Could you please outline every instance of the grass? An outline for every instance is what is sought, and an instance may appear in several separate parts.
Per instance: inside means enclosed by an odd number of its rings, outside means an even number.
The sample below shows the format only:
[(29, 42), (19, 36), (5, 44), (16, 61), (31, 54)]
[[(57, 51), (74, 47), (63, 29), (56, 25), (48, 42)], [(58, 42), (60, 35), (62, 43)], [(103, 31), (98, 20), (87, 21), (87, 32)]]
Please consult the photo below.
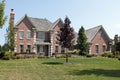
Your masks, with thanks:
[(109, 58), (95, 57), (90, 58), (82, 57), (77, 57), (73, 58), (69, 58), (69, 64), (65, 64), (65, 58), (53, 59), (46, 58), (40, 59), (31, 59), (13, 60), (6, 61), (4, 60), (0, 60), (0, 80), (120, 80), (120, 61), (119, 61), (116, 59)]

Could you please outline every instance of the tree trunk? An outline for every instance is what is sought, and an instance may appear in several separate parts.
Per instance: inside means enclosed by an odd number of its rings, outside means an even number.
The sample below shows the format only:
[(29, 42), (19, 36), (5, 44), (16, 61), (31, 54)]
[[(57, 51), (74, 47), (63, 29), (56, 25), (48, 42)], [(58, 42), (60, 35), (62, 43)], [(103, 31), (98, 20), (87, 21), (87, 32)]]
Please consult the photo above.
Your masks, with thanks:
[(68, 63), (68, 53), (66, 51), (66, 63)]

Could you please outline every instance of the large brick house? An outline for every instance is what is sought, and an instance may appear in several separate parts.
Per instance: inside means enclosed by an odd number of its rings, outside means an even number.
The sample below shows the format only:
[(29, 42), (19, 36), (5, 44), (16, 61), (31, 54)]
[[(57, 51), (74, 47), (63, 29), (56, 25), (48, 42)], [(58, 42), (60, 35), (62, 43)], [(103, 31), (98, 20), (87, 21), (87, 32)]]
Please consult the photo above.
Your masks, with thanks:
[(89, 54), (100, 55), (105, 51), (111, 51), (111, 40), (105, 30), (102, 25), (99, 25), (99, 26), (86, 30), (86, 32), (85, 32), (87, 37), (87, 41), (89, 44)]
[[(62, 47), (57, 43), (57, 38), (56, 40), (57, 34), (57, 33), (59, 30), (59, 28), (63, 26), (63, 22), (60, 18), (53, 23), (46, 19), (35, 18), (29, 17), (26, 15), (22, 17), (15, 26), (15, 45), (16, 43), (14, 50), (15, 52), (19, 53), (23, 53), (27, 51), (32, 52), (36, 53), (34, 54), (39, 54), (47, 56), (51, 56), (53, 52), (54, 53), (58, 53), (65, 52), (66, 50), (66, 49)], [(12, 8), (11, 13), (11, 17), (13, 20), (14, 22), (14, 12)]]
[[(63, 27), (63, 22), (60, 18), (54, 22), (53, 23), (46, 19), (35, 18), (29, 17), (26, 15), (22, 17), (15, 26), (15, 46), (14, 51), (17, 53), (23, 53), (27, 51), (32, 52), (34, 52), (36, 54), (41, 54), (46, 56), (50, 56), (54, 53), (57, 53), (66, 52), (66, 49), (62, 47), (57, 43), (57, 38), (56, 40), (57, 34), (58, 32), (60, 27)], [(101, 24), (100, 26), (99, 26), (86, 30), (86, 34), (89, 45), (89, 54), (93, 54), (100, 55), (105, 51), (109, 51), (110, 49), (110, 39), (105, 30), (102, 26)], [(12, 8), (10, 16), (10, 18), (12, 18), (14, 24), (14, 11)], [(77, 44), (77, 37), (78, 35), (76, 33), (75, 42), (76, 40), (75, 44)]]

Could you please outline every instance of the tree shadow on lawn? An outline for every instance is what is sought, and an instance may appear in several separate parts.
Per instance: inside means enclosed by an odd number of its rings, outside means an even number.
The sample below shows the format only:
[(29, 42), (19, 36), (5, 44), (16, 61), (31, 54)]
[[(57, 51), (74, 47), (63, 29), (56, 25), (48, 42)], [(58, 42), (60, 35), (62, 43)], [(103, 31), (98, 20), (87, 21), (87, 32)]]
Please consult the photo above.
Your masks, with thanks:
[(93, 69), (89, 70), (77, 70), (70, 72), (70, 75), (79, 75), (77, 76), (82, 75), (92, 75), (93, 74), (97, 76), (102, 76), (115, 77), (120, 77), (120, 70), (111, 70), (97, 69)]
[(53, 65), (62, 65), (64, 63), (60, 62), (44, 62), (41, 64)]

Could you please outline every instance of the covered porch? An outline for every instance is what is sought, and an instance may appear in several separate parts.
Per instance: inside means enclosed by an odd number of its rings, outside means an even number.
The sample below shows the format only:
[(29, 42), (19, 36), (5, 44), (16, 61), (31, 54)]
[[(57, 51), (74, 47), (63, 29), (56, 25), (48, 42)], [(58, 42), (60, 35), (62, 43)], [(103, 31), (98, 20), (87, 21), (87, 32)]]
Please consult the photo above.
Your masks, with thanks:
[(51, 54), (51, 43), (49, 42), (37, 42), (33, 45), (35, 46), (34, 51), (36, 54), (45, 56), (49, 56), (50, 58)]

